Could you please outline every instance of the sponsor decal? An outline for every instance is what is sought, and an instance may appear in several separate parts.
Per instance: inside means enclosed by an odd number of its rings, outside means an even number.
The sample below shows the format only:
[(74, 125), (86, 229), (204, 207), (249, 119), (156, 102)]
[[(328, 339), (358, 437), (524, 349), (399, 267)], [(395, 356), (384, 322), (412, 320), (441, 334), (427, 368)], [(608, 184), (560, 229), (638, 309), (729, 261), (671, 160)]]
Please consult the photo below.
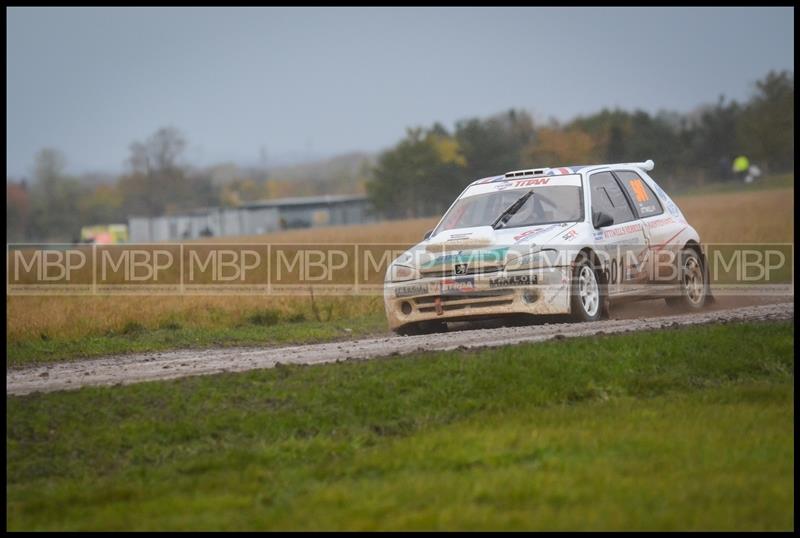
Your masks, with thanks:
[(524, 179), (514, 179), (506, 178), (502, 176), (497, 179), (490, 182), (480, 183), (474, 183), (458, 198), (460, 199), (485, 193), (501, 191), (508, 189), (522, 189), (541, 186), (566, 185), (569, 186), (581, 186), (581, 181), (580, 177), (574, 174), (565, 174), (563, 175), (537, 176)]
[(652, 206), (640, 206), (639, 209), (642, 214), (651, 213), (655, 212), (656, 211), (656, 207), (651, 205)]
[(654, 220), (647, 223), (649, 228), (655, 228), (675, 223), (674, 217), (667, 217), (663, 218)]
[(674, 203), (658, 184), (653, 183), (652, 187), (653, 186), (657, 193), (660, 198), (664, 201), (668, 211), (670, 214), (676, 217), (680, 216), (680, 212), (677, 207)]
[(606, 238), (619, 236), (637, 232), (641, 231), (641, 225), (637, 223), (637, 224), (626, 225), (621, 227), (608, 230), (604, 230), (604, 237)]
[(517, 235), (513, 237), (514, 242), (515, 241), (519, 241), (527, 237), (535, 234), (542, 230), (541, 228), (536, 228), (538, 229), (528, 230)]
[(597, 241), (604, 239), (604, 235), (602, 231), (597, 231), (593, 233), (594, 240), (598, 240)]
[(539, 276), (527, 274), (528, 275), (516, 275), (496, 278), (489, 280), (489, 288), (495, 288), (517, 286), (524, 286), (537, 284)]
[(546, 177), (539, 177), (535, 178), (509, 181), (503, 182), (497, 185), (496, 190), (504, 190), (510, 188), (517, 188), (531, 186), (547, 185), (550, 181), (550, 178)]
[(410, 285), (402, 286), (395, 288), (395, 295), (397, 298), (413, 296), (418, 295), (422, 295), (427, 294), (428, 290), (427, 286), (423, 284), (416, 284)]
[(432, 293), (441, 294), (448, 294), (465, 292), (476, 291), (474, 277), (465, 277), (467, 278), (444, 279), (438, 282), (432, 283), (430, 287)]
[(666, 200), (668, 197), (665, 192), (658, 184), (654, 183), (653, 183), (652, 187), (653, 186), (657, 193), (661, 198)]
[(480, 249), (472, 251), (465, 251), (469, 254), (463, 254), (464, 250), (456, 254), (449, 254), (441, 256), (422, 265), (423, 269), (428, 269), (432, 267), (448, 265), (453, 263), (494, 262), (502, 261), (509, 247), (500, 247), (491, 249)]
[(578, 235), (577, 231), (573, 229), (567, 232), (561, 236), (563, 240), (568, 241), (574, 239)]
[(521, 233), (513, 237), (514, 242), (518, 242), (528, 237), (537, 233), (541, 230), (541, 228), (537, 228), (539, 229), (529, 230)]
[(472, 234), (472, 232), (469, 232), (465, 233), (459, 233), (453, 234), (447, 239), (448, 243), (450, 241), (456, 241), (468, 239)]
[(555, 229), (562, 226), (559, 224), (554, 224), (549, 226), (532, 229), (521, 233), (513, 237), (513, 240), (517, 243), (519, 243), (530, 238), (535, 235)]
[(462, 263), (464, 264), (455, 264), (454, 267), (454, 274), (457, 275), (463, 275), (467, 274), (468, 264), (466, 263)]
[(541, 177), (537, 178), (528, 179), (513, 181), (514, 187), (520, 187), (540, 185), (544, 185), (549, 184), (550, 178), (546, 177)]
[(667, 200), (667, 208), (670, 214), (671, 214), (676, 217), (680, 215), (680, 212), (677, 207), (671, 200)]

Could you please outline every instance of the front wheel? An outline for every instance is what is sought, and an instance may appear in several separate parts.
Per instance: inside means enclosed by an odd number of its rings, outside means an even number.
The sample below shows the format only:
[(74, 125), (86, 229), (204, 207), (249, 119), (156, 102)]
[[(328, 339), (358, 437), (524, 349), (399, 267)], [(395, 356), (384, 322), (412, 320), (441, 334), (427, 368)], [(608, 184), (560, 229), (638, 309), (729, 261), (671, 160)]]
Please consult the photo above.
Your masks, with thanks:
[(692, 249), (686, 249), (680, 252), (680, 267), (679, 272), (680, 284), (680, 295), (665, 298), (666, 303), (671, 307), (680, 310), (696, 311), (701, 309), (706, 303), (708, 296), (708, 288), (706, 278), (706, 273), (699, 255)]
[(598, 272), (589, 258), (582, 255), (576, 262), (573, 271), (571, 291), (571, 317), (576, 321), (585, 322), (600, 320), (603, 313), (605, 296), (604, 289), (598, 276)]

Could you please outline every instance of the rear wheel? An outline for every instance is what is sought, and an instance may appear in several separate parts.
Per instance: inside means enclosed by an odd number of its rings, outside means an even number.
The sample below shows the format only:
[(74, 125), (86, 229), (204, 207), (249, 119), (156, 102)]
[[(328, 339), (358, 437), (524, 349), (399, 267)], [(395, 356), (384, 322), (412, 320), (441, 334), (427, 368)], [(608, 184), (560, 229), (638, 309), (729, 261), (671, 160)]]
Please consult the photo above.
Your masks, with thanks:
[(445, 322), (435, 321), (424, 321), (422, 322), (410, 323), (397, 328), (393, 330), (396, 335), (407, 336), (427, 334), (447, 332), (447, 325)]
[(572, 279), (571, 294), (571, 316), (573, 320), (583, 322), (600, 320), (605, 307), (605, 291), (597, 271), (589, 256), (581, 255), (575, 263)]
[(706, 273), (699, 255), (692, 249), (684, 249), (680, 254), (679, 282), (680, 290), (680, 295), (665, 297), (666, 304), (675, 309), (692, 311), (701, 309), (706, 303), (708, 295), (708, 289), (706, 279)]

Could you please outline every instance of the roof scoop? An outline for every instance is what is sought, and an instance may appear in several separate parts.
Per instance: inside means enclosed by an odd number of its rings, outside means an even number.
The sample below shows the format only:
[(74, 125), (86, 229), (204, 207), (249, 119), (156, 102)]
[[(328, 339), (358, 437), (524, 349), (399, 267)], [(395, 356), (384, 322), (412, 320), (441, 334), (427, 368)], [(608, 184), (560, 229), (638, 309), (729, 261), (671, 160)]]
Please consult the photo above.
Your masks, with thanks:
[(517, 178), (523, 178), (528, 176), (532, 176), (543, 175), (547, 172), (548, 168), (544, 168), (540, 169), (536, 169), (520, 170), (507, 172), (503, 175), (508, 179)]

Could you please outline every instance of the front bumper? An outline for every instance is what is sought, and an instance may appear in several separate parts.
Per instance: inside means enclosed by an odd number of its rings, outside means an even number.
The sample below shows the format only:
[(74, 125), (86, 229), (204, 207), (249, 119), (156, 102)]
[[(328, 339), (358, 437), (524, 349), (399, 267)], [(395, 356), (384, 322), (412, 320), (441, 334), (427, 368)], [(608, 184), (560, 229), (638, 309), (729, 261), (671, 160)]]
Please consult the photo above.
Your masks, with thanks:
[(508, 272), (503, 271), (465, 276), (433, 277), (395, 283), (385, 283), (384, 290), (385, 309), (390, 329), (394, 329), (410, 323), (433, 320), (448, 321), (499, 316), (513, 314), (565, 314), (570, 312), (570, 266), (551, 267)]

